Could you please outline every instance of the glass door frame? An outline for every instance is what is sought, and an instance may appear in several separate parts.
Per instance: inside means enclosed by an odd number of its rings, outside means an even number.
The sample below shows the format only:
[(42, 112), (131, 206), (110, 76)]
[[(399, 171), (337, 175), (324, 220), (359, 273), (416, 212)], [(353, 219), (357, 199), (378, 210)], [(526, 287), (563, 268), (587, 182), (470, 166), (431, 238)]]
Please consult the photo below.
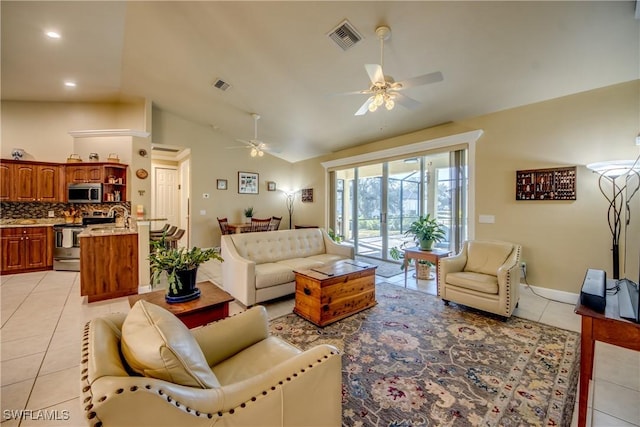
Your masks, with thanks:
[[(442, 148), (453, 150), (456, 146), (465, 147), (467, 151), (467, 214), (467, 238), (472, 240), (475, 236), (475, 167), (476, 145), (483, 133), (482, 129), (422, 141), (393, 148), (328, 161), (320, 163), (326, 170), (325, 176), (326, 188), (335, 189), (336, 183), (336, 171), (350, 167), (372, 163), (376, 161), (382, 162), (389, 161), (403, 157), (412, 157), (424, 155), (433, 150), (443, 151)], [(327, 191), (326, 196), (325, 226), (331, 228), (335, 221), (335, 209), (330, 209), (331, 205), (335, 208), (334, 191)]]

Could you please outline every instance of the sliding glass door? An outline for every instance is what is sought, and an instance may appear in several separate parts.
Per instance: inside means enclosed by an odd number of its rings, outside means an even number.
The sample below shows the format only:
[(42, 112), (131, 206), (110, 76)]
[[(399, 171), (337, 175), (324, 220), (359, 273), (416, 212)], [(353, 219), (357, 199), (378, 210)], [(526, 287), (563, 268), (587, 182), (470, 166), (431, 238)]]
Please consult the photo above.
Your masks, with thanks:
[(357, 255), (390, 260), (389, 250), (410, 239), (404, 235), (410, 224), (421, 215), (430, 214), (446, 226), (447, 239), (436, 246), (456, 251), (467, 237), (467, 191), (468, 185), (465, 149), (397, 159), (337, 170), (331, 174), (334, 189), (330, 222), (336, 233), (354, 245)]

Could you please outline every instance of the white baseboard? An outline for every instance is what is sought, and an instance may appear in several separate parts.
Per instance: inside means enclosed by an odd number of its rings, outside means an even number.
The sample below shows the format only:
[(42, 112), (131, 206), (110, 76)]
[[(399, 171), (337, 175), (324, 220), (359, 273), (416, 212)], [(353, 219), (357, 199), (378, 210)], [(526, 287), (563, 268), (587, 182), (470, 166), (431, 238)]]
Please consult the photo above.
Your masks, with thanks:
[(525, 291), (528, 286), (538, 295), (546, 298), (551, 299), (569, 304), (574, 304), (578, 302), (579, 294), (568, 292), (552, 289), (533, 286), (521, 283), (521, 291)]

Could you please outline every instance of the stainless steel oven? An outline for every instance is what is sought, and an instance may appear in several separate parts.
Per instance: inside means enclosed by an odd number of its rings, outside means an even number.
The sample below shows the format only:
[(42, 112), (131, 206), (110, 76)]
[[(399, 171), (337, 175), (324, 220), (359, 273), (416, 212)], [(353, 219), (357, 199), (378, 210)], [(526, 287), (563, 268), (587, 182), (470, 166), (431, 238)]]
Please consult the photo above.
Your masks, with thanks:
[(53, 226), (54, 236), (53, 259), (53, 270), (80, 271), (80, 240), (78, 236), (88, 225), (107, 223), (115, 223), (115, 217), (97, 216), (95, 217), (87, 217), (83, 218), (83, 224), (58, 224)]
[(80, 271), (80, 244), (78, 236), (85, 228), (82, 224), (58, 224), (53, 227), (54, 236), (53, 259), (53, 270)]

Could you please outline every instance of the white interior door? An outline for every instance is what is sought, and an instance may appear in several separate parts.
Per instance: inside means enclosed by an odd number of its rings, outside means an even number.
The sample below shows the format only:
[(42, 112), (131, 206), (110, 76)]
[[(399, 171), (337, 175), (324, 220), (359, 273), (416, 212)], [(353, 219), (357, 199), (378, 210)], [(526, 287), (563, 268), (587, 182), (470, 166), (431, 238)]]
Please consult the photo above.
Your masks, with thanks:
[[(155, 184), (153, 206), (153, 216), (156, 218), (166, 218), (166, 222), (171, 225), (180, 226), (180, 208), (178, 171), (174, 168), (160, 167), (154, 167), (154, 180)], [(158, 222), (151, 227), (155, 229), (161, 228), (164, 223)]]

